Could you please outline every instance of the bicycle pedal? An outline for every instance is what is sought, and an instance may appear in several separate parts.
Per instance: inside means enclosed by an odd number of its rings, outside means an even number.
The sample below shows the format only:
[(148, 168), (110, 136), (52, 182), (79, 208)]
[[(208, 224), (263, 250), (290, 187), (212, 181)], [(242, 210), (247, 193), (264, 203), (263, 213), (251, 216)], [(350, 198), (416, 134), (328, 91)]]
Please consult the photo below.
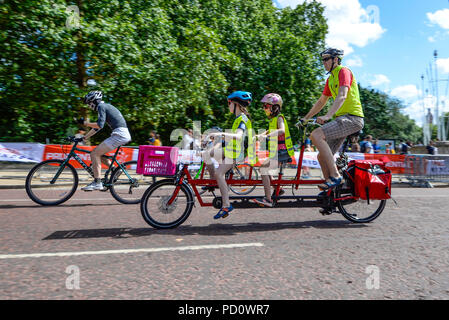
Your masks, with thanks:
[(221, 218), (225, 218), (229, 216), (229, 213), (225, 213), (224, 216), (223, 214)]

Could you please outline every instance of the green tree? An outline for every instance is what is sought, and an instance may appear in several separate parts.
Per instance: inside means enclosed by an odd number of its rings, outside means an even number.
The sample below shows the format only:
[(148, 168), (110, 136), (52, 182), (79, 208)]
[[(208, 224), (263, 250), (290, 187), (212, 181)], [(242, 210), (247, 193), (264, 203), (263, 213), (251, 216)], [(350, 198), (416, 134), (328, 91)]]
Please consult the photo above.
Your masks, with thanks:
[[(135, 144), (145, 144), (150, 130), (157, 129), (167, 145), (170, 131), (179, 127), (190, 127), (193, 120), (202, 120), (204, 129), (213, 125), (230, 127), (233, 115), (225, 116), (226, 95), (235, 90), (247, 90), (253, 92), (256, 102), (269, 92), (280, 93), (284, 100), (284, 112), (291, 124), (300, 114), (304, 114), (318, 96), (322, 82), (322, 70), (317, 53), (323, 48), (327, 27), (322, 6), (314, 1), (303, 4), (294, 9), (277, 9), (270, 0), (202, 0), (111, 1), (101, 0), (90, 1), (10, 0), (3, 3), (0, 9), (0, 102), (4, 116), (0, 121), (0, 135), (7, 141), (28, 141), (45, 142), (45, 138), (57, 141), (66, 136), (66, 129), (74, 126), (73, 117), (86, 116), (96, 117), (80, 101), (89, 90), (100, 89), (104, 91), (105, 101), (117, 105), (127, 120)], [(250, 108), (256, 128), (266, 128), (268, 120), (255, 102)], [(103, 130), (93, 138), (94, 143), (102, 140), (109, 132)], [(89, 86), (88, 81), (95, 81), (96, 86)]]
[(415, 121), (411, 119), (400, 111), (406, 108), (400, 100), (393, 98), (382, 92), (372, 89), (363, 88), (359, 85), (360, 96), (365, 116), (365, 126), (363, 130), (364, 135), (371, 135), (375, 138), (382, 139), (393, 139), (401, 141), (409, 140), (415, 143), (421, 141), (422, 141), (422, 129), (416, 125)]

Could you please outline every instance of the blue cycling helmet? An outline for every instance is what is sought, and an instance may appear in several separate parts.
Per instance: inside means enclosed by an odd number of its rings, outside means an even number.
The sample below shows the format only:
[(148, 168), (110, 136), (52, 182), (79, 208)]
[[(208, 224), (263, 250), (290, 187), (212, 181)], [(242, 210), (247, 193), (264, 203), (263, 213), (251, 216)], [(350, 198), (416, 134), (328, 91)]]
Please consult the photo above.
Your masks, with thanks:
[(252, 101), (252, 95), (250, 92), (242, 91), (235, 91), (226, 98), (229, 100), (234, 101), (245, 107), (249, 105)]

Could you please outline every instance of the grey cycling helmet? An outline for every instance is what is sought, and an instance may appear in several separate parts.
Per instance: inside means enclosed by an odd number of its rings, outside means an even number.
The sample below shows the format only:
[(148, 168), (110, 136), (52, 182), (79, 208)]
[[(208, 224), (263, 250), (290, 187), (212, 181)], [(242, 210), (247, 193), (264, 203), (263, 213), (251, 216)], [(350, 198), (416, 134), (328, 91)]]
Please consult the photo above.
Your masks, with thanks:
[(97, 109), (98, 104), (99, 104), (103, 97), (102, 92), (100, 91), (90, 91), (84, 98), (83, 102), (88, 105), (91, 109), (96, 111)]

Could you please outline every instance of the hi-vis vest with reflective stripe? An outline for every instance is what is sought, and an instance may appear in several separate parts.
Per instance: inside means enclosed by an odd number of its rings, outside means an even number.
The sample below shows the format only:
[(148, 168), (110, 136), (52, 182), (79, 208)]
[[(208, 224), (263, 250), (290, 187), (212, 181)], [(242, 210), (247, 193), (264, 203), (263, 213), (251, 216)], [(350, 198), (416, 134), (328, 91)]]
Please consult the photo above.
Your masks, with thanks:
[[(269, 126), (269, 131), (270, 133), (278, 129), (277, 124), (279, 116), (280, 117), (282, 117), (284, 122), (285, 134), (285, 142), (286, 148), (290, 157), (294, 157), (294, 150), (287, 122), (285, 118), (282, 114), (280, 114), (276, 117), (275, 117), (270, 121)], [(278, 148), (278, 136), (272, 136), (270, 137), (269, 138), (269, 158), (273, 158), (277, 156)]]
[[(236, 118), (233, 124), (232, 129), (232, 133), (236, 133), (237, 130), (241, 122), (244, 122), (246, 127), (246, 133), (248, 136), (248, 147), (247, 151), (248, 153), (248, 160), (251, 165), (254, 165), (256, 162), (256, 156), (253, 143), (253, 131), (252, 124), (249, 118), (245, 114), (241, 114), (240, 116)], [(224, 153), (225, 157), (232, 159), (238, 159), (242, 154), (242, 146), (244, 143), (245, 133), (241, 141), (237, 141), (237, 139), (233, 139), (225, 146)]]
[[(349, 114), (361, 117), (364, 117), (362, 106), (360, 100), (358, 87), (356, 79), (351, 70), (345, 67), (345, 68), (349, 70), (353, 76), (353, 79), (346, 98), (343, 104), (337, 111), (335, 115), (337, 117), (342, 115)], [(344, 66), (339, 65), (332, 71), (328, 81), (329, 88), (331, 93), (334, 100), (338, 94), (339, 90), (339, 73)]]

